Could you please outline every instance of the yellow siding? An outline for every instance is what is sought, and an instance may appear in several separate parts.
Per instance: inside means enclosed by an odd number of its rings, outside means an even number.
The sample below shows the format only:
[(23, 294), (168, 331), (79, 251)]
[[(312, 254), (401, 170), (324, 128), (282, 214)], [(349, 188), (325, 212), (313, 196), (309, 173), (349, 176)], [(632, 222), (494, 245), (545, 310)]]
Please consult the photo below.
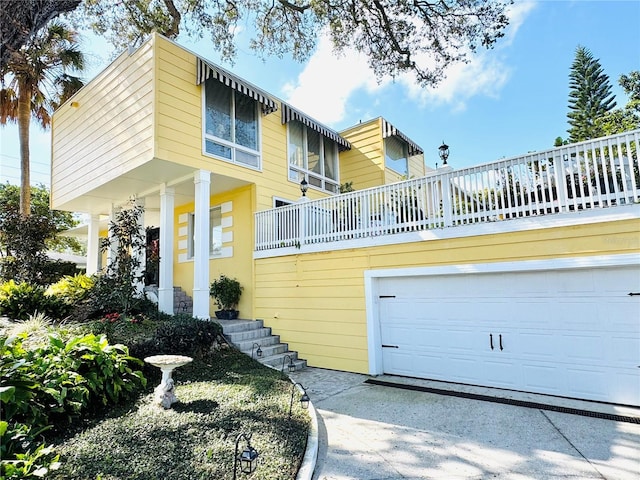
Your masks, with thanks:
[[(231, 226), (223, 228), (223, 235), (232, 234), (232, 240), (223, 243), (223, 248), (233, 247), (233, 256), (226, 258), (212, 258), (209, 263), (209, 273), (211, 282), (222, 274), (238, 279), (243, 287), (243, 291), (239, 307), (241, 318), (253, 318), (253, 264), (252, 260), (253, 242), (253, 223), (252, 219), (253, 187), (247, 186), (239, 189), (210, 197), (210, 203), (212, 207), (227, 203), (231, 205), (231, 211), (222, 213), (223, 225), (226, 220), (230, 221)], [(193, 288), (193, 260), (179, 261), (180, 255), (188, 253), (186, 248), (180, 248), (181, 243), (186, 241), (186, 235), (181, 235), (180, 229), (186, 230), (188, 223), (180, 220), (186, 214), (194, 212), (194, 203), (178, 206), (175, 211), (175, 221), (176, 227), (174, 239), (175, 252), (174, 265), (174, 285), (179, 285), (190, 295)], [(215, 305), (211, 302), (209, 314), (214, 315)]]
[(121, 55), (106, 69), (55, 113), (53, 118), (52, 153), (52, 208), (78, 197), (96, 187), (152, 159), (153, 133), (152, 115), (153, 109), (153, 62), (151, 42), (147, 42), (131, 55), (126, 52)]
[(442, 240), (263, 259), (255, 260), (255, 318), (261, 318), (281, 336), (282, 341), (287, 343), (313, 366), (368, 373), (366, 319), (364, 289), (364, 272), (371, 269), (402, 268), (494, 262), (554, 259), (580, 256), (624, 254), (640, 251), (640, 220), (623, 221), (481, 236)]
[(381, 118), (359, 124), (339, 133), (351, 143), (351, 149), (340, 153), (340, 183), (353, 182), (353, 189), (360, 190), (385, 184), (384, 167), (384, 152), (381, 134)]
[(422, 177), (426, 175), (426, 168), (424, 158), (424, 154), (420, 154), (409, 157), (408, 164), (409, 178), (417, 178)]

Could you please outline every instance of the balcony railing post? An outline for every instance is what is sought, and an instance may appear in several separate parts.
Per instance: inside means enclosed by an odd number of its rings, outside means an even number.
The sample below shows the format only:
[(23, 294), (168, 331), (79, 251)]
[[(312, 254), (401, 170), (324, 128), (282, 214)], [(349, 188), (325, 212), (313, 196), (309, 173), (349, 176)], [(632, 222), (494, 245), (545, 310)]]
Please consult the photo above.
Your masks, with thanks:
[(306, 196), (301, 198), (298, 202), (298, 229), (298, 246), (306, 245), (307, 227), (307, 220), (308, 204), (309, 200)]
[(448, 174), (442, 177), (441, 182), (441, 193), (442, 197), (441, 200), (442, 204), (443, 220), (445, 227), (449, 227), (453, 225), (453, 206), (451, 190), (451, 176)]

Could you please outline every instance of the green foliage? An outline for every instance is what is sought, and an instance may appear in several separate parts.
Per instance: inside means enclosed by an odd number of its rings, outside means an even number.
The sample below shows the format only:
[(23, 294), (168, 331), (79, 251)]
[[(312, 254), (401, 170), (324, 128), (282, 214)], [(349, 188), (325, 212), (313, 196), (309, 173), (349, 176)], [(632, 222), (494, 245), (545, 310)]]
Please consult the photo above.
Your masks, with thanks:
[(135, 407), (112, 412), (108, 420), (71, 433), (57, 447), (63, 461), (60, 469), (52, 474), (53, 479), (81, 478), (86, 479), (108, 478), (193, 480), (198, 479), (232, 479), (234, 441), (240, 431), (253, 431), (252, 443), (260, 453), (260, 464), (255, 476), (246, 478), (277, 480), (290, 480), (294, 478), (305, 450), (309, 420), (306, 410), (300, 408), (296, 397), (291, 418), (288, 414), (292, 388), (290, 380), (281, 372), (266, 367), (234, 349), (220, 351), (175, 370), (173, 376), (177, 383), (177, 394), (180, 400), (169, 412), (159, 410), (151, 404), (150, 394)]
[(146, 317), (140, 322), (132, 322), (126, 318), (120, 316), (116, 321), (100, 320), (91, 323), (91, 329), (93, 333), (106, 335), (111, 343), (120, 343), (128, 345), (131, 355), (141, 359), (153, 355), (171, 353), (199, 358), (207, 354), (215, 343), (218, 336), (222, 334), (221, 326), (215, 322), (201, 320), (187, 315), (182, 314), (174, 316), (167, 316), (155, 322)]
[(582, 141), (603, 136), (602, 128), (597, 124), (597, 120), (614, 108), (616, 104), (608, 76), (604, 73), (599, 60), (594, 58), (591, 52), (586, 47), (578, 46), (575, 53), (575, 57), (571, 67), (570, 74), (569, 112), (567, 116), (570, 127), (568, 131), (570, 143)]
[[(0, 465), (0, 478), (8, 480), (42, 478), (51, 472), (56, 470), (60, 467), (59, 456), (53, 450), (51, 446), (47, 447), (43, 444), (36, 446), (32, 449), (33, 441), (30, 441), (28, 450), (23, 453), (16, 453), (7, 458), (3, 456)], [(6, 437), (9, 442), (15, 437), (15, 430), (8, 430)], [(2, 422), (0, 422), (0, 431), (2, 426)], [(5, 434), (1, 440), (5, 440)]]
[(624, 132), (640, 128), (640, 71), (633, 71), (628, 75), (620, 75), (619, 83), (623, 88), (626, 94), (629, 95), (629, 100), (625, 107), (612, 110), (608, 112), (597, 120), (597, 125), (604, 135), (610, 135)]
[(83, 274), (77, 274), (73, 276), (66, 276), (48, 287), (45, 294), (49, 296), (54, 296), (66, 304), (71, 306), (88, 298), (89, 295), (95, 284), (94, 278)]
[(210, 296), (213, 297), (218, 306), (222, 310), (235, 310), (240, 300), (243, 288), (237, 279), (232, 279), (222, 274), (220, 277), (212, 282), (210, 286)]
[(339, 190), (340, 193), (348, 193), (356, 190), (353, 187), (353, 181), (349, 181), (351, 182), (346, 182), (340, 185)]
[(13, 319), (25, 320), (37, 312), (41, 312), (51, 317), (58, 318), (65, 310), (64, 304), (55, 297), (45, 295), (45, 291), (44, 287), (23, 282), (18, 283), (11, 280), (0, 285), (0, 314)]
[(0, 184), (0, 248), (4, 256), (0, 259), (0, 280), (15, 280), (46, 285), (55, 281), (65, 274), (75, 273), (75, 264), (68, 262), (51, 262), (46, 255), (46, 250), (68, 248), (80, 253), (82, 249), (77, 241), (63, 237), (59, 237), (59, 233), (76, 225), (77, 222), (70, 213), (57, 211), (49, 209), (49, 191), (43, 186), (31, 187), (31, 214), (27, 217), (20, 214), (20, 189), (14, 185)]
[(136, 286), (144, 281), (145, 272), (139, 258), (133, 253), (146, 250), (146, 231), (140, 227), (141, 219), (144, 209), (132, 199), (127, 207), (120, 210), (116, 215), (114, 221), (110, 222), (109, 229), (110, 235), (106, 242), (102, 244), (103, 249), (115, 249), (114, 260), (108, 264), (106, 273), (98, 276), (93, 293), (96, 310), (106, 312), (117, 311), (125, 315), (132, 311), (143, 297), (139, 293)]
[(104, 336), (100, 337), (90, 334), (65, 338), (59, 333), (51, 333), (47, 342), (28, 349), (23, 346), (28, 334), (23, 334), (12, 338), (0, 337), (0, 387), (14, 387), (6, 402), (3, 395), (3, 404), (7, 419), (27, 424), (34, 428), (42, 428), (52, 425), (66, 425), (84, 411), (89, 411), (97, 405), (115, 404), (130, 397), (147, 383), (141, 371), (135, 370), (130, 366), (143, 363), (129, 356), (127, 347), (120, 345), (110, 345)]
[[(481, 1), (463, 0), (435, 2), (395, 1), (376, 1), (334, 2), (330, 0), (301, 1), (239, 0), (230, 3), (211, 0), (138, 1), (86, 0), (74, 18), (79, 28), (90, 28), (120, 49), (139, 44), (154, 31), (174, 39), (182, 32), (197, 39), (208, 36), (224, 60), (232, 60), (237, 51), (237, 32), (239, 28), (256, 33), (249, 41), (249, 47), (260, 56), (291, 54), (295, 60), (304, 60), (314, 52), (319, 33), (327, 32), (336, 51), (340, 52), (348, 46), (367, 56), (377, 78), (397, 76), (410, 71), (422, 87), (435, 85), (443, 78), (445, 68), (452, 64), (465, 62), (480, 48), (491, 48), (503, 35), (508, 22), (506, 9), (512, 0)], [(421, 57), (430, 61), (420, 61)]]

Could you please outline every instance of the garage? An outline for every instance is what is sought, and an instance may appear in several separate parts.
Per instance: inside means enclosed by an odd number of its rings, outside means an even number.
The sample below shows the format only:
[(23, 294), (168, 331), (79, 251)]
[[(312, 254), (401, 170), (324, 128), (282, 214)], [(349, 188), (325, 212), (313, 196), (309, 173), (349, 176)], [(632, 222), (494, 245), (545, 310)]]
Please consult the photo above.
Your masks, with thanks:
[(637, 256), (621, 258), (576, 259), (409, 269), (368, 272), (366, 284), (370, 294), (369, 341), (371, 373), (382, 373), (628, 405), (640, 406), (640, 269)]

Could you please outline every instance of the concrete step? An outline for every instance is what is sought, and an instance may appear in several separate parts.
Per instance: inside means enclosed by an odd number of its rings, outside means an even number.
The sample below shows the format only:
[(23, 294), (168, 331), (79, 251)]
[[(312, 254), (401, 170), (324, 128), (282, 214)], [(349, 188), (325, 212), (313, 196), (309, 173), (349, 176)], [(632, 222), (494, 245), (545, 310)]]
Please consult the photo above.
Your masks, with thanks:
[(234, 341), (234, 345), (240, 350), (244, 352), (251, 352), (252, 348), (256, 349), (258, 348), (253, 345), (258, 344), (264, 351), (265, 347), (280, 344), (280, 339), (278, 335), (271, 335), (266, 337), (235, 342)]
[(271, 336), (271, 329), (264, 327), (263, 328), (245, 331), (226, 333), (225, 334), (228, 340), (235, 344), (242, 341), (256, 341), (259, 339)]
[(246, 331), (263, 328), (263, 320), (244, 320), (240, 319), (234, 320), (225, 320), (213, 319), (223, 327), (224, 334)]
[(253, 357), (255, 359), (262, 362), (262, 359), (270, 357), (276, 355), (283, 354), (288, 352), (288, 345), (283, 343), (275, 343), (268, 345), (260, 345), (260, 349), (262, 353), (262, 357), (258, 357), (257, 353), (258, 347), (254, 347), (255, 343), (249, 348), (239, 348), (239, 350), (248, 355)]
[(269, 357), (264, 356), (257, 360), (262, 363), (273, 367), (279, 370), (288, 371), (288, 366), (291, 362), (296, 366), (296, 370), (302, 369), (306, 367), (306, 360), (300, 359), (299, 360), (297, 352), (290, 351), (268, 356)]
[[(241, 351), (257, 360), (261, 363), (285, 372), (289, 372), (289, 364), (291, 363), (295, 366), (295, 370), (301, 370), (307, 367), (306, 360), (298, 358), (298, 353), (289, 351), (287, 343), (280, 343), (280, 336), (272, 334), (271, 328), (265, 327), (262, 320), (223, 320), (213, 319), (222, 326), (224, 335), (228, 341)], [(262, 357), (258, 358), (256, 353), (258, 345), (262, 351)]]

